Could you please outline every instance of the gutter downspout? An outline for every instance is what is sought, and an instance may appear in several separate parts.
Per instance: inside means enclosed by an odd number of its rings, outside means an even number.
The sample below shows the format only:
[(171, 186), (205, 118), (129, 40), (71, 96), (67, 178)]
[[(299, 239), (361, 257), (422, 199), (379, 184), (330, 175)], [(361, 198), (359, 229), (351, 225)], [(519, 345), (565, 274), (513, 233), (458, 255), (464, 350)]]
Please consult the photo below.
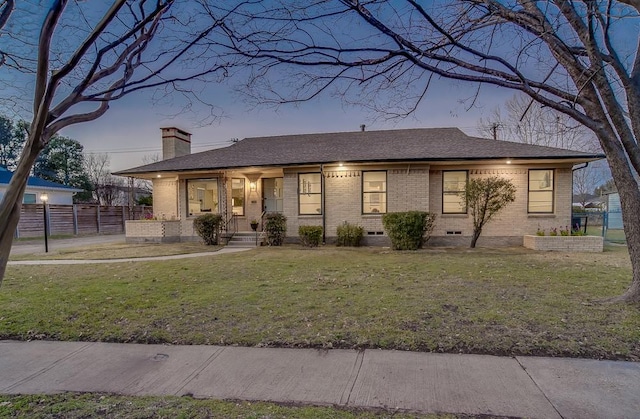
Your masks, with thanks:
[(324, 169), (324, 165), (322, 164), (320, 165), (321, 177), (321, 203), (322, 221), (322, 225), (323, 233), (322, 238), (323, 244), (326, 244), (326, 225), (325, 202), (325, 186)]

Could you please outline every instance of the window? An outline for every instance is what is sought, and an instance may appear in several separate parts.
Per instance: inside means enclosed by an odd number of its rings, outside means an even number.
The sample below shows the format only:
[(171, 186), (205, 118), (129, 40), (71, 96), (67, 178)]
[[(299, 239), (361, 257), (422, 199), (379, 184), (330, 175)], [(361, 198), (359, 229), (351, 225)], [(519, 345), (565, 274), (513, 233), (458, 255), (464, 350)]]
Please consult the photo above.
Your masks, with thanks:
[(371, 171), (369, 172), (362, 172), (362, 191), (363, 195), (362, 200), (362, 210), (363, 214), (386, 213), (387, 207), (387, 192), (387, 175), (386, 171)]
[(322, 214), (322, 205), (321, 201), (322, 193), (322, 178), (320, 173), (303, 173), (298, 175), (299, 186), (298, 187), (299, 214), (303, 215), (307, 214)]
[(218, 213), (219, 207), (218, 180), (215, 178), (211, 179), (197, 179), (187, 180), (187, 202), (188, 214), (191, 215), (210, 212)]
[(244, 216), (245, 190), (245, 180), (241, 178), (232, 178), (232, 211), (234, 215)]
[(36, 202), (36, 194), (34, 193), (24, 193), (23, 198), (23, 203), (26, 204), (35, 204)]
[(554, 207), (554, 169), (531, 169), (529, 171), (528, 194), (528, 213), (553, 213)]
[(465, 195), (465, 191), (468, 179), (468, 171), (443, 171), (443, 179), (442, 214), (467, 214), (467, 205)]

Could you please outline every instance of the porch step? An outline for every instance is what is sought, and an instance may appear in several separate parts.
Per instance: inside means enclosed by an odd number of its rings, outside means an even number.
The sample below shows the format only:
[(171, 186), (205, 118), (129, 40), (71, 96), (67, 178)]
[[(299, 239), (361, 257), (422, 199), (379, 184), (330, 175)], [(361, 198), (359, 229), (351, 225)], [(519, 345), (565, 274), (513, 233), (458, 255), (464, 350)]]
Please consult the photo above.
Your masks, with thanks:
[[(248, 231), (246, 232), (236, 232), (227, 243), (227, 247), (256, 247), (256, 233), (252, 231)], [(259, 246), (264, 243), (266, 239), (266, 235), (262, 232), (258, 232), (257, 242)]]

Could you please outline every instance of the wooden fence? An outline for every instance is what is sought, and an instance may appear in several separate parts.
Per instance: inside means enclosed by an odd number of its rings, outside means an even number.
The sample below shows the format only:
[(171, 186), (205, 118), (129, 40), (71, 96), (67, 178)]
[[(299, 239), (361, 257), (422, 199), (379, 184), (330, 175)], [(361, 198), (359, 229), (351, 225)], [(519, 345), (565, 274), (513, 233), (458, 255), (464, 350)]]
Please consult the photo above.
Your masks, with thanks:
[[(72, 205), (47, 205), (48, 235), (67, 235), (104, 234), (125, 233), (125, 220), (136, 219), (142, 219), (152, 211), (152, 207), (136, 206), (131, 209), (127, 206), (103, 206), (95, 205), (76, 204)], [(44, 236), (44, 206), (40, 204), (22, 204), (21, 216), (15, 237), (31, 237)]]

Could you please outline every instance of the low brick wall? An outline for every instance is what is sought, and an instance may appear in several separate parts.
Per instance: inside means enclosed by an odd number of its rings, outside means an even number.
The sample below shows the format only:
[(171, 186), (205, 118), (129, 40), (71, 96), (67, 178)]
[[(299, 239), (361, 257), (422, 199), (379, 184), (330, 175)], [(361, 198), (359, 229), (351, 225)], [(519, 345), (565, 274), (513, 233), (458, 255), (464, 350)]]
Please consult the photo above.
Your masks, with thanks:
[(179, 220), (164, 221), (158, 220), (127, 220), (125, 224), (125, 232), (126, 242), (133, 243), (150, 242), (167, 243), (180, 241), (180, 235), (181, 229)]
[(604, 242), (603, 237), (597, 236), (548, 236), (524, 235), (523, 246), (534, 250), (545, 251), (578, 252), (602, 252)]

